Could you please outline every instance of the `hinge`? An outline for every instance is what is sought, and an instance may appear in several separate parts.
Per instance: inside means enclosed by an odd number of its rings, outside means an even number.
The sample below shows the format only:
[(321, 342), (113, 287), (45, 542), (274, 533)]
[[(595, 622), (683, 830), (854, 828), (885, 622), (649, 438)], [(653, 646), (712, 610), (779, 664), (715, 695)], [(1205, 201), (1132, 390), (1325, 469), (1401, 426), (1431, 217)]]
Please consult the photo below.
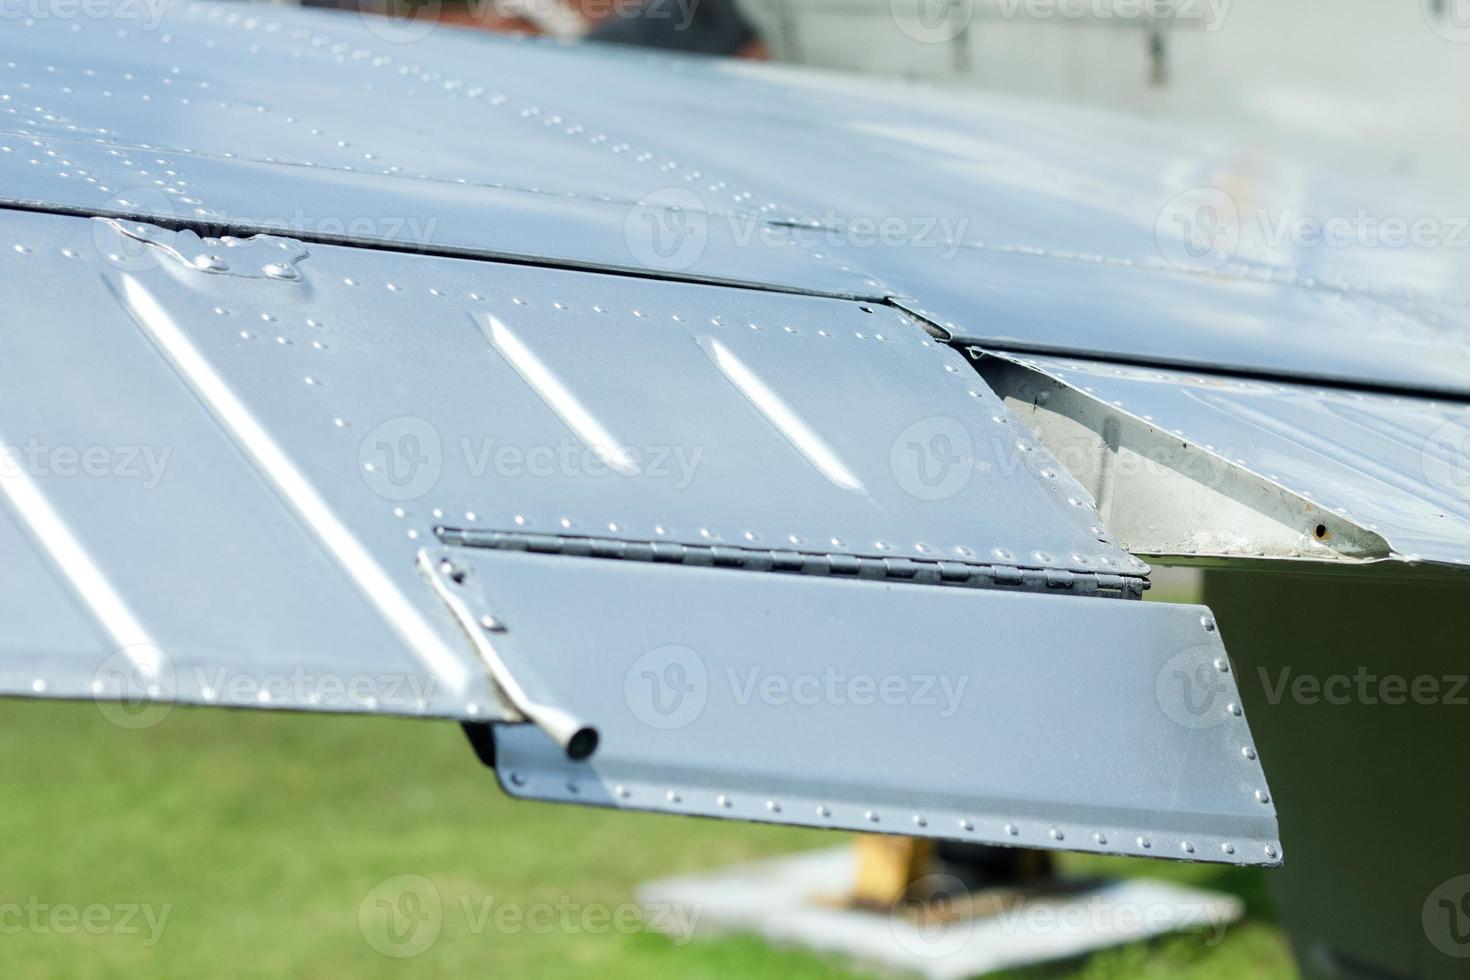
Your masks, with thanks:
[(726, 568), (740, 570), (895, 582), (920, 585), (1071, 593), (1138, 600), (1149, 585), (1143, 576), (1096, 572), (1081, 572), (951, 560), (925, 560), (719, 545), (692, 545), (668, 541), (648, 541), (603, 537), (440, 527), (435, 530), (444, 545), (596, 558)]

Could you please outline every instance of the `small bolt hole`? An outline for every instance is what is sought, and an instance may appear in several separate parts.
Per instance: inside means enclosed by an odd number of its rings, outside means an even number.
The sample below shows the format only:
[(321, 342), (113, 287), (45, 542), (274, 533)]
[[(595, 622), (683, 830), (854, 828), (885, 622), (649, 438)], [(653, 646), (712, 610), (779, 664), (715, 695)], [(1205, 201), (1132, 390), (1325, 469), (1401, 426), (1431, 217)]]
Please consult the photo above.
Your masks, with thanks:
[(1314, 529), (1314, 537), (1319, 541), (1325, 541), (1330, 535), (1329, 529), (1323, 524), (1318, 523)]

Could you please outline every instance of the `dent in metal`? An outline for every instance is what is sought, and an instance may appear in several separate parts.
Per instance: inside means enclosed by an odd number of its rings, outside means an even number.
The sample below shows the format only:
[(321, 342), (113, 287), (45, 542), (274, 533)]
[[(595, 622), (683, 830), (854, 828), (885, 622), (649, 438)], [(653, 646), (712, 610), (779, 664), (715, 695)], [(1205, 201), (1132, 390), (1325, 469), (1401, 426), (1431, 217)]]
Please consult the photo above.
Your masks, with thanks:
[(202, 273), (252, 279), (298, 280), (301, 276), (296, 266), (310, 256), (307, 248), (299, 241), (272, 235), (259, 234), (244, 238), (227, 235), (203, 239), (191, 228), (171, 230), (146, 222), (105, 218), (95, 218), (120, 236), (158, 250), (183, 266)]

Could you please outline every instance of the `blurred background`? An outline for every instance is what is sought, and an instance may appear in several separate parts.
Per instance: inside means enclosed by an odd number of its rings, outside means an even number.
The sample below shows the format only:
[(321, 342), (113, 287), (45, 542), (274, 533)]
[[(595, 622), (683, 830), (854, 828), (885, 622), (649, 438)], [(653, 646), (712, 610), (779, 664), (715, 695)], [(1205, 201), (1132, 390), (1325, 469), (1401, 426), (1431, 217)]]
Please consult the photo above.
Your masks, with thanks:
[(1320, 156), (1324, 140), (1356, 149), (1359, 163), (1376, 173), (1433, 170), (1440, 176), (1460, 176), (1470, 147), (1470, 127), (1456, 124), (1470, 70), (1470, 0), (1144, 0), (306, 0), (397, 18), (431, 18), (457, 26), (649, 46), (697, 53), (753, 58), (853, 72), (924, 80), (944, 87), (1021, 93), (1188, 121), (1235, 126)]

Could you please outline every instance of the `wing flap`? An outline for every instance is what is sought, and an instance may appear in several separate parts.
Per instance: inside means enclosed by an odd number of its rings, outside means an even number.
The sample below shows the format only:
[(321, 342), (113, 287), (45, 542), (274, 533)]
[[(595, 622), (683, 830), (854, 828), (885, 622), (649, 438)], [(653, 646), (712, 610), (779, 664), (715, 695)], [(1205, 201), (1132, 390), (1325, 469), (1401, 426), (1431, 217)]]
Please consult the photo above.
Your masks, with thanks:
[(597, 727), (600, 745), (591, 758), (577, 762), (539, 728), (522, 724), (497, 729), (496, 769), (505, 791), (520, 798), (1095, 852), (1254, 864), (1279, 863), (1275, 815), (1218, 633), (1203, 607), (774, 575), (756, 572), (456, 548), (451, 560), (473, 572), (472, 583), (503, 628), (494, 641), (508, 662), (537, 675), (565, 711)]

